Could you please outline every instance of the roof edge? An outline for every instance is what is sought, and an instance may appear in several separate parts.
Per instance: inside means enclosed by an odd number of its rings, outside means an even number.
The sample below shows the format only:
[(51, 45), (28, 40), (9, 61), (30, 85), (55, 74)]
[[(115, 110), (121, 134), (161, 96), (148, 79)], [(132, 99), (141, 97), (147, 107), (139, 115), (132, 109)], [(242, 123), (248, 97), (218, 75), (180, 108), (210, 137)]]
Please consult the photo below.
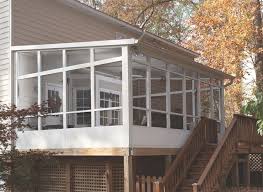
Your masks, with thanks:
[(194, 65), (198, 65), (198, 67), (201, 66), (199, 67), (206, 68), (208, 70), (212, 71), (213, 73), (224, 78), (224, 79), (228, 79), (232, 80), (236, 78), (235, 77), (231, 75), (221, 71), (208, 66), (198, 62), (194, 62)]
[(65, 43), (46, 44), (34, 45), (27, 45), (15, 46), (11, 46), (11, 51), (22, 51), (37, 50), (56, 49), (63, 49), (78, 48), (87, 47), (85, 48), (92, 47), (104, 47), (119, 46), (124, 45), (122, 46), (129, 45), (133, 45), (138, 43), (138, 40), (133, 38), (129, 39), (113, 40), (97, 41), (83, 42)]

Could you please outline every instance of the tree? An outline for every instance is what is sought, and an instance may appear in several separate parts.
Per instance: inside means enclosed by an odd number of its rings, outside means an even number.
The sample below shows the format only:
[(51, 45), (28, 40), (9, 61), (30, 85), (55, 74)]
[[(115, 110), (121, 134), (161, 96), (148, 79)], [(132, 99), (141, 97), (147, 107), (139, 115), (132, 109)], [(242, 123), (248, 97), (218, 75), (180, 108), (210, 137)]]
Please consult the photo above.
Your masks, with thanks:
[(255, 46), (254, 50), (255, 54), (255, 60), (254, 65), (256, 73), (256, 79), (257, 89), (262, 92), (263, 92), (263, 30), (262, 11), (262, 7), (263, 3), (262, 0), (252, 0), (253, 3), (255, 7), (254, 14), (254, 26)]
[(17, 150), (15, 146), (15, 142), (17, 138), (16, 130), (22, 131), (26, 128), (31, 126), (27, 122), (27, 118), (38, 117), (39, 115), (44, 116), (47, 114), (48, 108), (46, 108), (46, 103), (39, 106), (36, 103), (29, 108), (25, 109), (19, 109), (13, 105), (0, 104), (0, 180), (1, 178), (0, 190), (5, 191), (8, 187), (12, 192), (14, 189), (18, 189), (21, 191), (32, 191), (37, 185), (37, 170), (36, 168), (39, 162), (44, 162), (48, 159), (51, 159), (53, 154), (47, 152), (35, 151), (30, 151), (22, 152)]
[(263, 92), (258, 92), (255, 94), (255, 98), (254, 98), (247, 103), (242, 109), (242, 111), (245, 115), (249, 115), (254, 117), (259, 120), (257, 120), (258, 131), (261, 136), (263, 136)]
[(139, 0), (106, 0), (101, 6), (101, 10), (110, 15), (117, 18), (125, 21), (142, 29), (146, 30), (155, 34), (159, 36), (180, 44), (184, 43), (191, 31), (191, 27), (188, 23), (192, 12), (196, 4), (189, 0), (147, 0), (143, 1)]
[(192, 19), (192, 23), (194, 27), (194, 32), (192, 37), (189, 42), (189, 46), (201, 54), (201, 60), (211, 67), (222, 70), (237, 77), (231, 87), (227, 88), (226, 95), (226, 110), (228, 113), (228, 119), (232, 118), (232, 114), (238, 112), (242, 105), (242, 101), (244, 100), (242, 79), (247, 71), (246, 71), (244, 66), (249, 63), (245, 60), (248, 58), (252, 58), (252, 59), (257, 76), (256, 83), (259, 89), (262, 85), (263, 68), (262, 61), (262, 22), (260, 0), (205, 0), (198, 8)]
[(236, 76), (233, 85), (227, 88), (225, 98), (226, 115), (229, 123), (233, 113), (239, 112), (245, 97), (243, 88), (242, 79), (247, 72), (245, 67), (248, 63), (245, 59), (250, 58), (253, 62), (253, 66), (256, 72), (256, 83), (259, 90), (262, 90), (263, 85), (262, 42), (262, 0), (198, 0), (148, 0), (144, 1), (136, 0), (104, 0), (97, 8), (112, 16), (123, 20), (169, 40), (195, 50), (201, 54), (199, 60), (203, 63), (213, 68), (220, 69), (229, 74)]

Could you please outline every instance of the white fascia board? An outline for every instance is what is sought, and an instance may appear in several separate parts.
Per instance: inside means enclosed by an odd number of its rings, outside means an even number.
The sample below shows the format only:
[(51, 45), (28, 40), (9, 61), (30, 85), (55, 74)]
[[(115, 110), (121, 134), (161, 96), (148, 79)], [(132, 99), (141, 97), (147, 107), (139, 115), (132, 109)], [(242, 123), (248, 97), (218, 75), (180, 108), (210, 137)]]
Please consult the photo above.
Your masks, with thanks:
[(112, 40), (98, 41), (83, 42), (65, 43), (51, 44), (33, 45), (32, 45), (12, 46), (11, 49), (13, 51), (21, 51), (40, 50), (61, 49), (67, 49), (84, 48), (103, 47), (120, 46), (129, 45), (133, 45), (138, 43), (138, 40), (133, 38), (131, 39)]

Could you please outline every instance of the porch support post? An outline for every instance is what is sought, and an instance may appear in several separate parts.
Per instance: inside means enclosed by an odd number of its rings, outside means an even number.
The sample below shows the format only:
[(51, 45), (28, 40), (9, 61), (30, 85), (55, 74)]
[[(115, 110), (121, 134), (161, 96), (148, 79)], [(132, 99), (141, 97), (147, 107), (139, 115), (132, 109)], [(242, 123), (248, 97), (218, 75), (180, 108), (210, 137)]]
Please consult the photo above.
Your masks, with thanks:
[[(63, 97), (62, 97), (63, 99), (63, 103), (62, 101), (63, 107), (63, 129), (66, 129), (67, 127), (67, 114), (66, 116), (67, 108), (67, 74), (65, 70), (63, 70)], [(63, 69), (67, 66), (67, 61), (66, 50), (64, 50), (62, 51), (63, 55)]]
[(167, 128), (170, 128), (171, 127), (170, 122), (171, 122), (170, 120), (171, 104), (170, 86), (170, 77), (169, 66), (167, 66), (166, 79), (166, 114), (167, 124)]
[(222, 80), (220, 84), (220, 114), (221, 128), (220, 126), (221, 130), (220, 131), (221, 135), (223, 135), (225, 130), (225, 114), (224, 99), (224, 81)]
[(197, 83), (197, 115), (200, 119), (201, 115), (201, 88), (200, 79), (200, 75), (198, 72), (197, 80), (198, 78)]
[(146, 78), (146, 99), (147, 115), (147, 127), (151, 127), (152, 126), (151, 121), (151, 69), (150, 64), (151, 66), (151, 60), (149, 56), (147, 56), (146, 59), (147, 66), (145, 67), (147, 67)]
[(96, 119), (95, 110), (94, 112), (95, 108), (95, 86), (96, 78), (95, 74), (94, 59), (95, 57), (94, 48), (91, 48), (90, 51), (90, 59), (91, 65), (90, 78), (91, 94), (91, 126), (93, 129), (96, 125)]
[(197, 116), (196, 111), (196, 102), (195, 95), (196, 97), (195, 90), (195, 80), (192, 80), (192, 90), (191, 94), (192, 98), (192, 113), (194, 117), (193, 119), (193, 123), (195, 123), (195, 117)]
[(214, 119), (214, 98), (213, 87), (211, 77), (210, 79), (210, 112), (209, 117), (213, 119)]
[(186, 131), (187, 129), (187, 117), (186, 104), (187, 106), (186, 99), (186, 74), (184, 69), (183, 76), (183, 80), (182, 84), (183, 83), (182, 87), (183, 91), (183, 127)]
[[(133, 134), (132, 128), (133, 122), (133, 110), (132, 105), (133, 107), (132, 96), (132, 68), (130, 48), (127, 46), (123, 46), (122, 49), (122, 99), (123, 113), (122, 111), (123, 117), (123, 127), (124, 129), (128, 129), (127, 132), (128, 147), (131, 149), (133, 146), (132, 136)], [(126, 157), (125, 155), (123, 160), (124, 166), (124, 192), (134, 192), (134, 183), (133, 162), (133, 158), (131, 155), (131, 151)]]
[[(38, 73), (38, 77), (37, 75), (38, 81), (38, 105), (40, 106), (42, 102), (42, 95), (41, 91), (42, 93), (41, 86), (41, 78), (39, 74), (39, 73), (41, 70), (41, 63), (42, 61), (41, 56), (41, 52), (39, 51), (37, 51), (37, 57)], [(41, 130), (42, 128), (42, 124), (41, 117), (38, 117), (38, 130)], [(17, 88), (16, 92), (18, 90)], [(18, 98), (17, 96), (16, 98)]]
[(135, 172), (134, 167), (133, 156), (124, 156), (124, 162), (123, 160), (124, 164), (124, 192), (134, 192), (135, 188)]

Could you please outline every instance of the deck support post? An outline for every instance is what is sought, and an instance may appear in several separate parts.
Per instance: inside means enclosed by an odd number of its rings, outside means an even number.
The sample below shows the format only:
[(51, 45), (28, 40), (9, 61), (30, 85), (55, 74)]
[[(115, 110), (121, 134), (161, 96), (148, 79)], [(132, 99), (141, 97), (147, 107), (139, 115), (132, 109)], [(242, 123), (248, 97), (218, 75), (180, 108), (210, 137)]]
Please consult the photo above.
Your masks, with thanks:
[(66, 163), (66, 192), (70, 192), (71, 190), (71, 165), (68, 161), (68, 163)]
[(193, 183), (195, 184), (192, 184), (193, 188), (193, 192), (198, 192), (198, 187), (197, 183)]
[(135, 186), (135, 176), (134, 165), (134, 161), (133, 156), (124, 156), (124, 162), (123, 160), (124, 166), (124, 192), (134, 192)]
[(249, 154), (247, 154), (246, 161), (246, 167), (247, 169), (246, 174), (246, 178), (247, 182), (246, 182), (248, 189), (250, 186), (250, 165)]
[(107, 186), (107, 192), (112, 192), (112, 180), (113, 182), (112, 177), (112, 162), (110, 161), (109, 160), (106, 164), (106, 172)]

